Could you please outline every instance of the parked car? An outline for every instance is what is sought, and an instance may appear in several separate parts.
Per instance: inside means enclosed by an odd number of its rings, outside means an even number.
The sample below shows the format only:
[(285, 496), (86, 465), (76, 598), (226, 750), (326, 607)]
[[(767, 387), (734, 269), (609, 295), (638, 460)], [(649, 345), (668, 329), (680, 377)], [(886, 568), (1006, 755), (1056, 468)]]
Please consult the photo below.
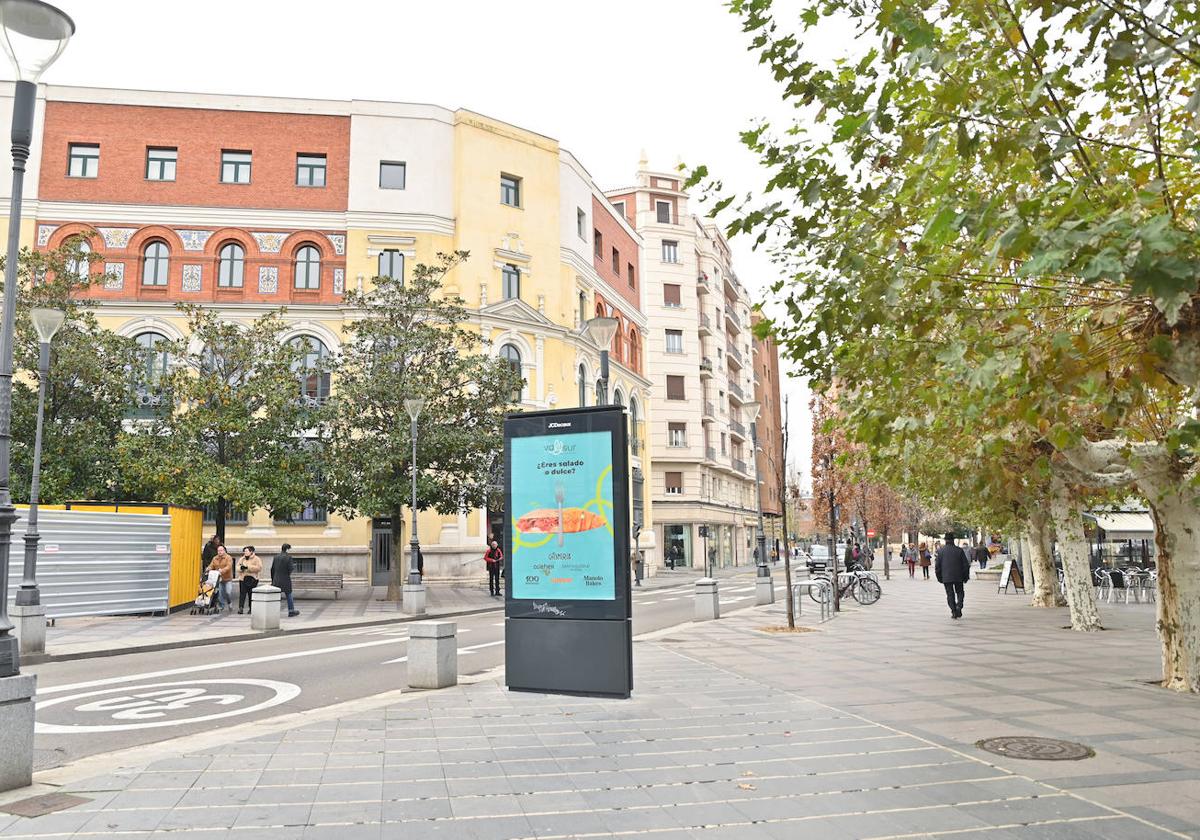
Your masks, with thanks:
[[(810, 573), (827, 570), (830, 565), (829, 549), (827, 543), (814, 542), (809, 551), (806, 557), (806, 564)], [(841, 542), (836, 545), (836, 549), (839, 557), (843, 556), (847, 543)]]

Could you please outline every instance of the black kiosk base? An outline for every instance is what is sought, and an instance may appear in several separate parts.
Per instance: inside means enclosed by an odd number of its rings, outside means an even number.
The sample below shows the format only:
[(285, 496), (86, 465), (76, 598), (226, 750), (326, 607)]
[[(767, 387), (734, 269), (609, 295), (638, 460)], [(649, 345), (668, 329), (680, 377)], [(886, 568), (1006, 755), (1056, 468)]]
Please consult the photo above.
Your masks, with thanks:
[(622, 698), (630, 698), (632, 683), (632, 621), (580, 620), (558, 620), (551, 623), (537, 619), (508, 618), (505, 623), (506, 683), (510, 690)]

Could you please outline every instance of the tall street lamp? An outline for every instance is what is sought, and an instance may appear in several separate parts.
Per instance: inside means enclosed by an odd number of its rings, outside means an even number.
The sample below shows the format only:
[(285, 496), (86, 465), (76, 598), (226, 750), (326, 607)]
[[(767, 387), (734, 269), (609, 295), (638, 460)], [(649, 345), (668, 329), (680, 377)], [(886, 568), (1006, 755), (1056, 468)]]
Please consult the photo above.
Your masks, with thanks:
[(20, 654), (43, 654), (45, 647), (45, 610), (40, 604), (40, 595), (36, 578), (37, 553), (40, 537), (38, 530), (38, 514), (44, 407), (49, 378), (51, 341), (63, 323), (66, 313), (56, 308), (32, 308), (31, 319), (39, 339), (39, 392), (29, 506), (25, 537), (23, 576), (21, 585), (15, 594), (15, 613), (18, 620), (18, 633)]
[[(16, 517), (10, 490), (12, 379), (19, 245), (24, 172), (31, 146), (37, 81), (62, 52), (75, 30), (73, 21), (58, 9), (38, 0), (0, 0), (0, 41), (16, 72), (11, 137), (13, 164), (13, 177), (10, 203), (2, 320), (0, 324), (0, 678), (19, 674), (18, 642), (10, 633), (13, 628), (7, 609), (8, 580), (12, 530)], [(0, 775), (0, 790), (4, 790), (5, 779)]]
[(597, 400), (600, 405), (608, 405), (609, 355), (612, 341), (620, 323), (616, 318), (606, 317), (595, 317), (586, 322), (586, 330), (593, 340), (600, 348), (600, 375), (597, 385)]
[(750, 426), (752, 449), (751, 456), (754, 462), (755, 486), (758, 518), (757, 535), (757, 565), (756, 588), (756, 604), (761, 605), (774, 603), (774, 589), (770, 568), (767, 561), (765, 532), (761, 493), (761, 478), (757, 454), (758, 448), (756, 423), (761, 407), (760, 402), (748, 402), (743, 405), (742, 409)]
[(412, 448), (411, 477), (412, 483), (411, 498), (412, 534), (410, 544), (410, 568), (407, 582), (403, 588), (402, 602), (406, 613), (413, 615), (425, 615), (425, 593), (420, 566), (420, 548), (418, 536), (417, 507), (417, 420), (423, 408), (424, 400), (418, 397), (404, 399), (404, 406), (410, 417), (410, 425)]

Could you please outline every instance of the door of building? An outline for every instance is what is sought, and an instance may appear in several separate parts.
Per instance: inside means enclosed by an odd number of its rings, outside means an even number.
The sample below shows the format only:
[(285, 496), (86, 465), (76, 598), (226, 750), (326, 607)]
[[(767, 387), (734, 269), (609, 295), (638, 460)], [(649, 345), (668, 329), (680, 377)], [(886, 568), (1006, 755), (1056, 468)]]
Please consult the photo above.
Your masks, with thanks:
[(391, 518), (385, 517), (372, 519), (372, 540), (371, 545), (372, 567), (372, 577), (371, 581), (373, 586), (387, 586), (392, 580), (392, 551)]

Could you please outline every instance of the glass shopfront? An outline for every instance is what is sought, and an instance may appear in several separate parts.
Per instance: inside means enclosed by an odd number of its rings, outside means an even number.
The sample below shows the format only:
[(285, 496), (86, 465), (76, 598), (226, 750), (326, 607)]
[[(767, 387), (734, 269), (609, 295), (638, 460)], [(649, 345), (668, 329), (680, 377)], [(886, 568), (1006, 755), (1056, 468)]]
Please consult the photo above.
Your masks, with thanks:
[(692, 526), (688, 524), (666, 524), (664, 528), (664, 565), (668, 567), (683, 568), (691, 567), (693, 560), (692, 537)]

